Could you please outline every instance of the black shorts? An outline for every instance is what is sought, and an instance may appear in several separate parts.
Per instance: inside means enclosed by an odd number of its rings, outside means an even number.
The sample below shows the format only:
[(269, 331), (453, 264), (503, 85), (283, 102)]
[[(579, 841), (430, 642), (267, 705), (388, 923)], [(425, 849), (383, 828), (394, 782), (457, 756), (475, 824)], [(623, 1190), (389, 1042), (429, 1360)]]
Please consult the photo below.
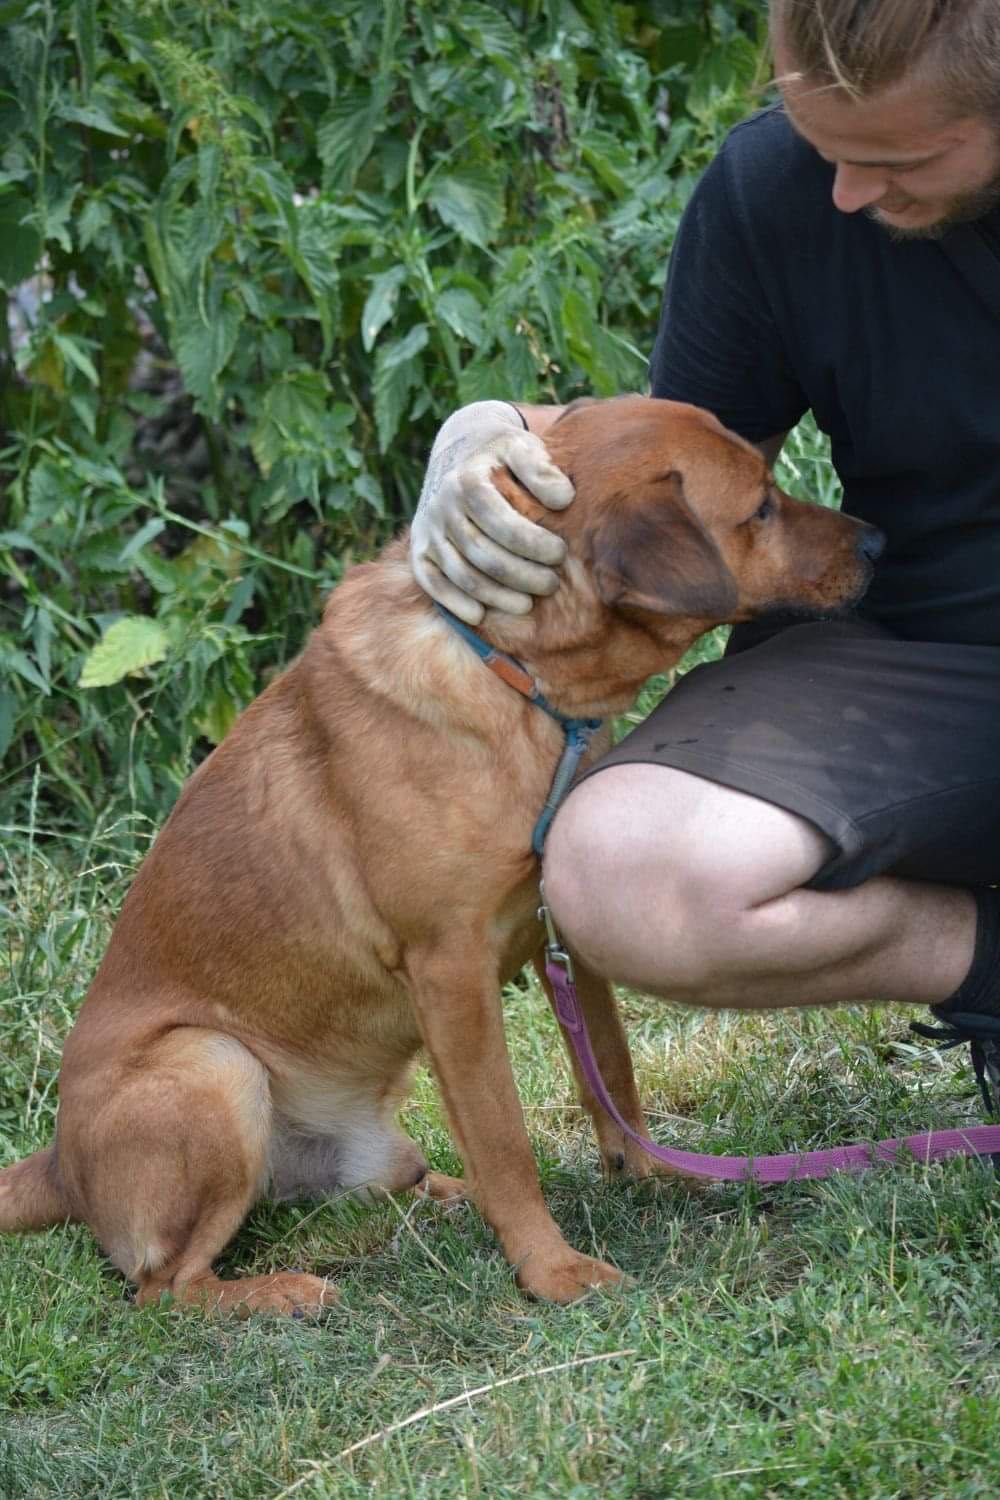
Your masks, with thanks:
[(818, 889), (846, 889), (880, 873), (966, 885), (1000, 883), (1000, 647), (904, 640), (879, 626), (853, 620), (796, 624), (685, 675), (650, 716), (586, 774), (595, 775), (608, 766), (639, 762), (675, 767), (790, 810), (813, 822), (830, 839), (832, 855), (810, 885)]

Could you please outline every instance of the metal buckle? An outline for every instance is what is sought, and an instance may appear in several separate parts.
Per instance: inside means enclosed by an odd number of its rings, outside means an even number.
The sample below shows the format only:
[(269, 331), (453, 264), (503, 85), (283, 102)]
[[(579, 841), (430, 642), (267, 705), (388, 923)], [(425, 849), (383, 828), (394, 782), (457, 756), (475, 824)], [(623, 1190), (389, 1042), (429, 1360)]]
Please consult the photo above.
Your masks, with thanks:
[(545, 925), (547, 939), (545, 951), (547, 961), (553, 962), (562, 967), (568, 980), (573, 983), (575, 978), (571, 957), (562, 944), (548, 907), (545, 903), (544, 882), (540, 880), (539, 888), (541, 903), (537, 910), (537, 919)]

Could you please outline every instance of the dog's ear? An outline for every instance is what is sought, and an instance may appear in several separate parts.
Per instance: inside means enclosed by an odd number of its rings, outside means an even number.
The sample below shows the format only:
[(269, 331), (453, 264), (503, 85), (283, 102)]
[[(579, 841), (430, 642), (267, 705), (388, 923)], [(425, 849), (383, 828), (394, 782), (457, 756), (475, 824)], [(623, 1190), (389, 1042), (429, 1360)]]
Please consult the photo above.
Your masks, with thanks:
[(737, 603), (737, 586), (717, 546), (686, 502), (680, 473), (671, 470), (651, 484), (618, 496), (605, 509), (590, 533), (594, 576), (600, 598), (609, 606), (637, 608), (664, 615), (726, 620)]

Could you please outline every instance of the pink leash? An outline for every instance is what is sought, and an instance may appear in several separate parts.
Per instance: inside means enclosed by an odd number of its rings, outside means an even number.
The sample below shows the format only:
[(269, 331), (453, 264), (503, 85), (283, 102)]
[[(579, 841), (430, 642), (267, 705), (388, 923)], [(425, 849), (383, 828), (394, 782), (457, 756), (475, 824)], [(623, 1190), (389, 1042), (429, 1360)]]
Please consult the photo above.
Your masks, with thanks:
[[(894, 1162), (904, 1146), (918, 1162), (926, 1163), (957, 1155), (989, 1156), (1000, 1152), (1000, 1125), (942, 1130), (872, 1143), (858, 1143), (832, 1149), (756, 1157), (701, 1154), (662, 1147), (635, 1132), (622, 1117), (610, 1095), (599, 1070), (576, 991), (571, 957), (560, 943), (547, 908), (543, 905), (538, 912), (548, 931), (545, 969), (554, 991), (557, 1017), (569, 1038), (594, 1097), (627, 1135), (656, 1160), (686, 1175), (714, 1181), (754, 1181), (765, 1184), (826, 1177), (838, 1172), (866, 1170), (877, 1162)], [(1000, 1166), (1000, 1157), (994, 1156), (995, 1165)]]

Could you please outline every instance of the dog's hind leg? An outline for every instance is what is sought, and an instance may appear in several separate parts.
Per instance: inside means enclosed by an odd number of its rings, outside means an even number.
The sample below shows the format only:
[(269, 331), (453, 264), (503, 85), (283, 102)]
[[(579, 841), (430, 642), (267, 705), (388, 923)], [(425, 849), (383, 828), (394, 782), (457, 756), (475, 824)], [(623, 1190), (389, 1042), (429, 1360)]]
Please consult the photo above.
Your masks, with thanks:
[[(611, 985), (588, 969), (574, 956), (574, 970), (577, 995), (584, 1016), (598, 1066), (607, 1088), (621, 1115), (637, 1134), (645, 1136), (648, 1132), (637, 1090), (628, 1042)], [(642, 1178), (665, 1173), (663, 1169), (626, 1134), (595, 1099), (568, 1037), (562, 1033), (581, 1103), (591, 1118), (597, 1137), (605, 1175), (611, 1182), (625, 1177)], [(543, 951), (532, 961), (552, 1009), (557, 1014), (553, 989), (545, 970)]]
[(237, 1230), (264, 1186), (271, 1131), (271, 1098), (267, 1071), (248, 1049), (232, 1037), (185, 1026), (171, 1031), (143, 1050), (134, 1068), (119, 1074), (87, 1121), (85, 1104), (100, 1094), (100, 1076), (67, 1090), (67, 1118), (60, 1121), (60, 1157), (68, 1186), (81, 1200), (84, 1216), (113, 1262), (138, 1286), (138, 1303), (156, 1302), (165, 1291), (178, 1301), (199, 1304), (210, 1310), (292, 1312), (299, 1308), (317, 1308), (333, 1300), (333, 1290), (320, 1278), (296, 1272), (226, 1281), (215, 1276), (211, 1264)]

